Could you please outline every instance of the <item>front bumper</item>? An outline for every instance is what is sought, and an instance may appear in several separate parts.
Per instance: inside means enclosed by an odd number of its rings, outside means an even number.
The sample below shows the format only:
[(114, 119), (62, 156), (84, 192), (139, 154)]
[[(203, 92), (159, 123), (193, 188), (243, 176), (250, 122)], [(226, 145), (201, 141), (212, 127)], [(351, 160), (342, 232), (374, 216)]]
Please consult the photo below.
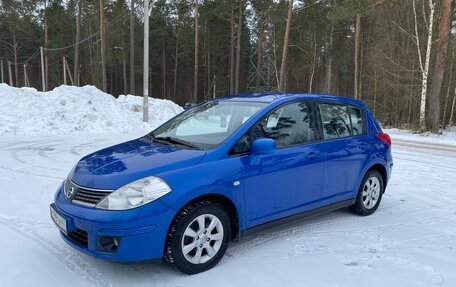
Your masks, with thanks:
[[(87, 232), (87, 244), (82, 244), (73, 238), (61, 232), (62, 238), (71, 246), (80, 251), (95, 257), (107, 260), (119, 262), (132, 262), (145, 261), (159, 259), (163, 256), (166, 236), (169, 226), (176, 212), (159, 199), (141, 207), (124, 211), (109, 211), (76, 205), (68, 201), (64, 198), (61, 185), (56, 195), (55, 201), (52, 205), (57, 212), (67, 220), (68, 233), (83, 231)], [(100, 246), (100, 236), (106, 236), (119, 238), (119, 244), (116, 250), (112, 252), (105, 251)]]

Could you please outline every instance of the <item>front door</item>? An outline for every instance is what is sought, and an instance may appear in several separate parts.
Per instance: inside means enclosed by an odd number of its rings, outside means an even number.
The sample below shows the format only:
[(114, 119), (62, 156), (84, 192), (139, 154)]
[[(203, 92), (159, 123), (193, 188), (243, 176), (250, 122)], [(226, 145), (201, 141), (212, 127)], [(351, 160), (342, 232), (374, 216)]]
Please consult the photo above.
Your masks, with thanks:
[(271, 138), (276, 141), (277, 149), (274, 154), (258, 156), (247, 155), (243, 157), (245, 176), (243, 181), (245, 185), (244, 192), (245, 211), (247, 228), (283, 217), (295, 214), (304, 211), (310, 204), (315, 203), (320, 199), (323, 181), (324, 167), (323, 155), (315, 141), (316, 133), (314, 122), (314, 114), (313, 103), (301, 101), (283, 105), (270, 112), (251, 129), (249, 133), (250, 142), (258, 138)]

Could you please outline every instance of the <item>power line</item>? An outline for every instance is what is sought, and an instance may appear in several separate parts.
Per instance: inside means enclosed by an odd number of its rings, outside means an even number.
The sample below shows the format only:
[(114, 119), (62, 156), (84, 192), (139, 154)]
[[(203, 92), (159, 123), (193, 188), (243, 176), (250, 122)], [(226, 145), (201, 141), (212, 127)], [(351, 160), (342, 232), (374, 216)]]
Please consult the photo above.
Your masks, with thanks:
[(35, 53), (26, 60), (22, 62), (18, 63), (14, 63), (10, 61), (9, 61), (12, 65), (17, 66), (21, 65), (26, 64), (35, 58), (39, 54), (40, 50), (38, 49)]
[[(65, 50), (71, 48), (75, 46), (83, 43), (94, 37), (99, 35), (100, 33), (100, 31), (98, 31), (96, 32), (77, 43), (72, 44), (67, 46), (56, 48), (44, 48), (45, 51), (56, 51)], [(121, 20), (126, 17), (130, 15), (133, 11), (130, 11), (126, 13), (119, 16), (113, 20), (106, 26), (106, 30), (107, 30)]]

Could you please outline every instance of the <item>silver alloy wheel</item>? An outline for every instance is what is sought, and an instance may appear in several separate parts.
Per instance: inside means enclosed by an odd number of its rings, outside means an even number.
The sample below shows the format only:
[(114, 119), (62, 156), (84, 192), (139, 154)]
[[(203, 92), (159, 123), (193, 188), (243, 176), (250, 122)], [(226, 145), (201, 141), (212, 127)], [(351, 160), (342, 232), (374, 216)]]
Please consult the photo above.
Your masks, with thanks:
[(190, 263), (197, 264), (202, 264), (213, 258), (219, 251), (223, 241), (224, 235), (224, 231), (222, 223), (215, 215), (209, 214), (204, 214), (195, 218), (186, 228), (181, 241), (181, 248), (184, 256)]
[(377, 177), (370, 177), (366, 182), (363, 188), (362, 194), (362, 198), (363, 204), (366, 209), (370, 209), (374, 207), (377, 203), (380, 197), (381, 187), (380, 183)]

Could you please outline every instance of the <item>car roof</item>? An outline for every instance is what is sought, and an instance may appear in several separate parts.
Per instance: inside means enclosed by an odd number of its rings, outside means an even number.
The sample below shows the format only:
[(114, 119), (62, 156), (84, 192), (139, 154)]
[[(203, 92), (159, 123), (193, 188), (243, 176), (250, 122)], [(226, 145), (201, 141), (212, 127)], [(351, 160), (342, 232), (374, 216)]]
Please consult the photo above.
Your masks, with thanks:
[(302, 99), (319, 100), (341, 102), (341, 103), (352, 104), (365, 107), (364, 103), (358, 100), (353, 99), (344, 97), (321, 94), (292, 93), (270, 93), (266, 94), (262, 93), (263, 94), (245, 94), (229, 96), (216, 98), (215, 100), (228, 101), (262, 102), (267, 103), (272, 103), (278, 101), (285, 102)]

